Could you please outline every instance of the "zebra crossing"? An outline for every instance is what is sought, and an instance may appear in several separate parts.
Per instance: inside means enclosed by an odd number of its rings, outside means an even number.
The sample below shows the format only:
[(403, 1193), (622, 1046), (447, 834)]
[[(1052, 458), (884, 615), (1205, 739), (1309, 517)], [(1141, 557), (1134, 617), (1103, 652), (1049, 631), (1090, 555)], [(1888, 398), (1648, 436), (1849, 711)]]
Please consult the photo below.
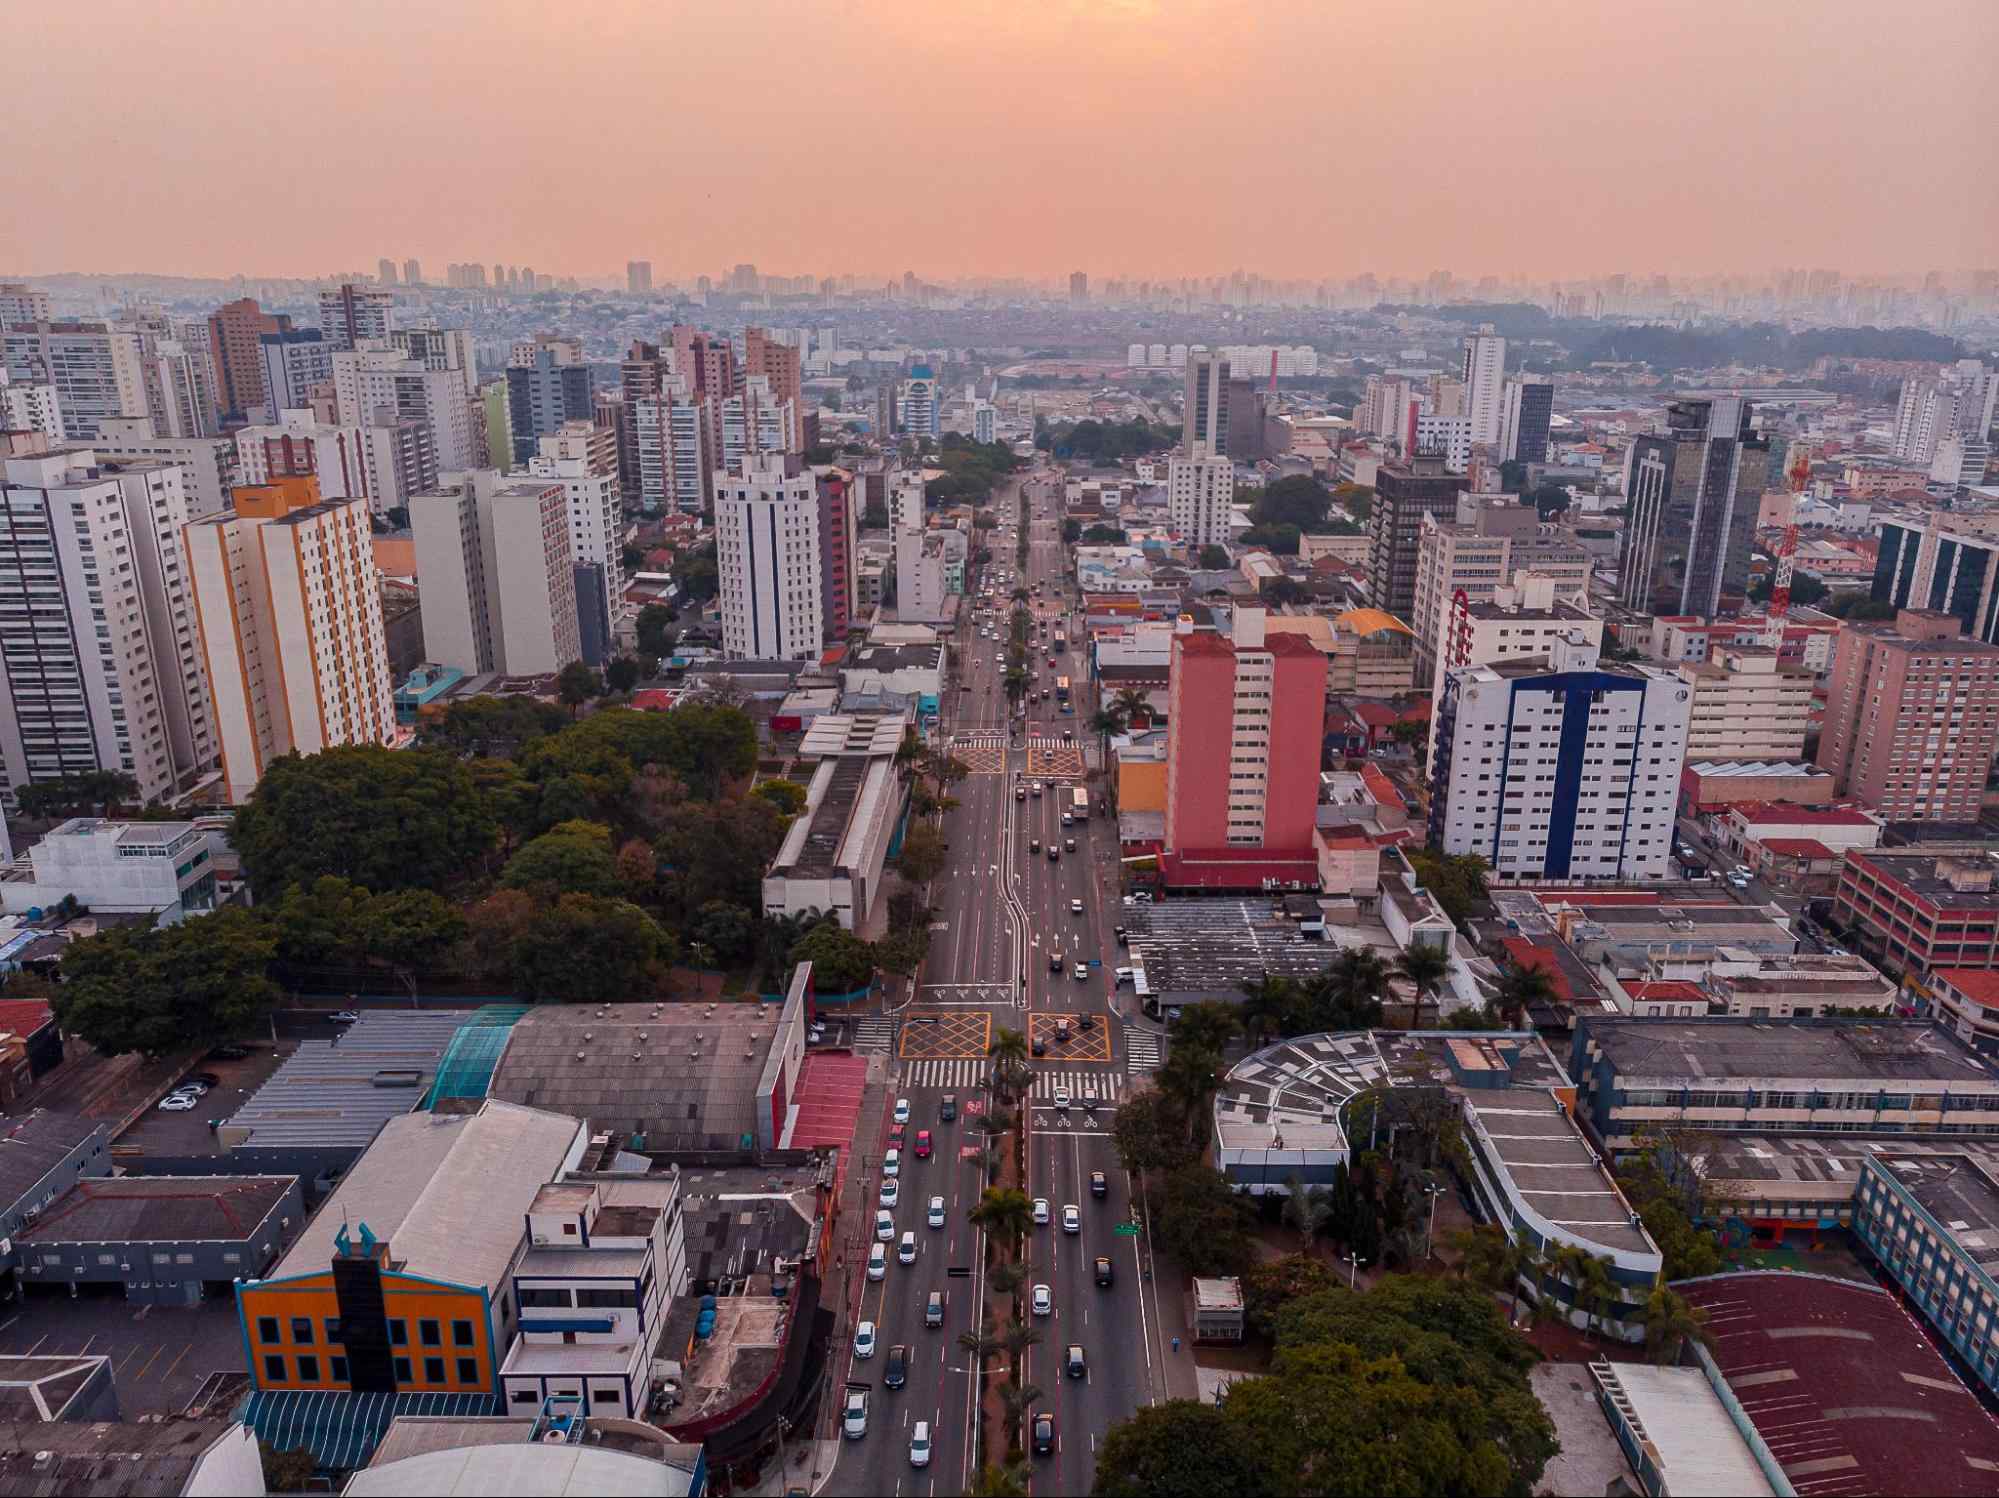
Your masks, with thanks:
[(990, 1062), (978, 1059), (904, 1061), (900, 1064), (899, 1075), (902, 1085), (920, 1088), (931, 1088), (963, 1092), (983, 1083), (990, 1070)]
[(1154, 1071), (1164, 1063), (1164, 1037), (1156, 1032), (1127, 1024), (1123, 1028), (1125, 1052), (1128, 1070), (1136, 1073)]
[(1004, 750), (1008, 748), (1008, 736), (1003, 733), (960, 733), (952, 735), (951, 744), (952, 749), (995, 749)]
[(1070, 1070), (1038, 1070), (1030, 1091), (1031, 1098), (1038, 1102), (1053, 1102), (1056, 1091), (1066, 1091), (1074, 1101), (1115, 1102), (1122, 1089), (1124, 1078), (1113, 1072)]
[(861, 1018), (855, 1022), (853, 1043), (854, 1049), (889, 1049), (895, 1037), (896, 1020), (887, 1017)]
[(1074, 750), (1078, 747), (1074, 741), (1065, 741), (1057, 735), (1030, 734), (1027, 740), (1027, 747), (1048, 750)]
[[(1057, 1091), (1067, 1091), (1074, 1101), (1114, 1102), (1124, 1088), (1124, 1077), (1112, 1072), (1074, 1069), (1036, 1068), (1029, 1095), (1035, 1102), (1052, 1103)], [(986, 1083), (991, 1063), (983, 1060), (920, 1060), (901, 1063), (898, 1073), (899, 1086), (967, 1092)]]

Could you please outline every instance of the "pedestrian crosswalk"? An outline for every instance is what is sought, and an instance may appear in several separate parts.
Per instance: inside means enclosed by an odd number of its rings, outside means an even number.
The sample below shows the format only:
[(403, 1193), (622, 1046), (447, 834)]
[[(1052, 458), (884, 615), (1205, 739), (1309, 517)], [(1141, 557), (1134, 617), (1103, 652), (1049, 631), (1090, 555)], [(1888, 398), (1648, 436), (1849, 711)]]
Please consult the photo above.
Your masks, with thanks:
[[(1074, 1101), (1114, 1102), (1124, 1088), (1125, 1078), (1111, 1071), (1036, 1066), (1030, 1090), (1030, 1099), (1039, 1104), (1052, 1103), (1057, 1092), (1066, 1090)], [(991, 1072), (988, 1060), (906, 1060), (898, 1069), (898, 1086), (965, 1093), (984, 1086)]]
[(1074, 1101), (1114, 1102), (1122, 1089), (1124, 1078), (1112, 1072), (1066, 1069), (1037, 1070), (1030, 1094), (1035, 1103), (1052, 1103), (1057, 1091), (1066, 1091)]
[(1048, 750), (1075, 749), (1076, 745), (1073, 740), (1066, 741), (1055, 735), (1045, 735), (1031, 734), (1027, 741), (1028, 747)]
[(981, 1059), (908, 1060), (900, 1064), (899, 1075), (902, 1084), (910, 1087), (960, 1091), (968, 1091), (984, 1081), (990, 1070), (990, 1063)]
[(1162, 1065), (1164, 1057), (1164, 1038), (1156, 1032), (1128, 1024), (1123, 1027), (1124, 1044), (1128, 1070), (1134, 1073), (1153, 1071)]
[(861, 1018), (855, 1022), (853, 1044), (856, 1049), (887, 1049), (892, 1045), (895, 1033), (895, 1022), (891, 1017)]
[(996, 749), (1005, 750), (1008, 746), (1008, 736), (1002, 733), (959, 733), (952, 736), (951, 745), (952, 749)]

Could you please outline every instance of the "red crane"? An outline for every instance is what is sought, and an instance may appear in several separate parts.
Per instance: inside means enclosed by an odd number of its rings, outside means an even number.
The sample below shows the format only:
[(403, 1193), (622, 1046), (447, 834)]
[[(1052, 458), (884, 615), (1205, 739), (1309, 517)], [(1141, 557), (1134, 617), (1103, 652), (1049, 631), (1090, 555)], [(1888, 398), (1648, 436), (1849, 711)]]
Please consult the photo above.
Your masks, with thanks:
[[(1788, 617), (1798, 535), (1795, 513), (1784, 532), (1776, 553), (1776, 569), (1768, 606), (1768, 621), (1777, 624)], [(1787, 474), (1792, 495), (1801, 495), (1810, 479), (1810, 463), (1808, 451), (1800, 445), (1797, 457)]]

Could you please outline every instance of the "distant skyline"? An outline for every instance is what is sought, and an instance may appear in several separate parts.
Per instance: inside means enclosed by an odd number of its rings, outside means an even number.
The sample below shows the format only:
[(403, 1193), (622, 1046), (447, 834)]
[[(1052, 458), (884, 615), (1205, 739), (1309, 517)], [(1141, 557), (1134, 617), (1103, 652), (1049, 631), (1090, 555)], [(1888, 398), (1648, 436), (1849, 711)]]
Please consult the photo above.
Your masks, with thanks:
[(1992, 188), (1988, 74), (1999, 47), (1996, 0), (1733, 0), (1545, 0), (1524, 9), (1457, 0), (1399, 9), (1345, 0), (1271, 0), (1252, 8), (1201, 0), (843, 1), (760, 7), (605, 0), (572, 11), (519, 0), (343, 0), (343, 5), (23, 1), (9, 21), (13, 141), (0, 163), (0, 274), (137, 273), (303, 277), (415, 256), (438, 282), (448, 261), (520, 262), (559, 276), (619, 276), (626, 259), (649, 259), (662, 283), (753, 261), (767, 273), (1062, 278), (1071, 270), (1165, 281), (1245, 270), (1282, 280), (1453, 273), (1547, 280), (1626, 272), (1694, 277), (1823, 265), (1851, 275), (1916, 275), (1999, 264), (1999, 192)]

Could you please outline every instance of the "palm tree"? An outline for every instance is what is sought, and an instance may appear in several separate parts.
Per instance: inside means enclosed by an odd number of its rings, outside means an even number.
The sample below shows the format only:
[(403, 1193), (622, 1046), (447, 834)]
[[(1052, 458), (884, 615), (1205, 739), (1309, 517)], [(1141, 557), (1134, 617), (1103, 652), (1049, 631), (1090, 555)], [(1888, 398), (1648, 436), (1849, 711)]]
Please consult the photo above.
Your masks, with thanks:
[(1190, 1046), (1221, 1053), (1228, 1042), (1241, 1028), (1240, 1018), (1233, 1005), (1217, 1001), (1204, 1001), (1186, 1006), (1178, 1020), (1173, 1021), (1169, 1029), (1169, 1035), (1173, 1046)]
[(1524, 1228), (1518, 1228), (1512, 1241), (1509, 1268), (1512, 1272), (1508, 1281), (1512, 1287), (1513, 1313), (1509, 1320), (1516, 1320), (1519, 1308), (1519, 1281), (1525, 1278), (1534, 1286), (1537, 1307), (1546, 1302), (1545, 1274), (1549, 1263), (1548, 1257)]
[(997, 1063), (1012, 1061), (1024, 1061), (1028, 1058), (1029, 1048), (1025, 1034), (1021, 1031), (1000, 1026), (992, 1036), (988, 1046), (988, 1054)]
[(1149, 723), (1153, 715), (1153, 707), (1148, 693), (1142, 689), (1128, 686), (1120, 689), (1113, 698), (1110, 707), (1127, 726), (1135, 719), (1143, 718)]
[(1170, 1050), (1166, 1061), (1156, 1075), (1155, 1086), (1178, 1105), (1188, 1124), (1190, 1139), (1199, 1142), (1207, 1125), (1208, 1106), (1220, 1086), (1222, 1058), (1218, 1052), (1193, 1045), (1175, 1044)]
[(1014, 1314), (1016, 1322), (1020, 1319), (1019, 1294), (1031, 1271), (1031, 1264), (1023, 1258), (997, 1264), (990, 1272), (989, 1281), (993, 1294), (1010, 1297), (1014, 1300)]
[(1417, 1000), (1417, 1028), (1422, 1028), (1426, 996), (1434, 1006), (1435, 996), (1450, 968), (1450, 959), (1442, 949), (1427, 943), (1418, 943), (1405, 948), (1394, 961), (1394, 971), (1415, 988)]
[(1578, 1292), (1586, 1317), (1586, 1329), (1600, 1335), (1611, 1304), (1615, 1298), (1615, 1289), (1611, 1274), (1614, 1262), (1607, 1256), (1584, 1254), (1577, 1265), (1581, 1276)]
[(1041, 1333), (1032, 1326), (1017, 1322), (1004, 1330), (1000, 1335), (1000, 1341), (1016, 1366), (1021, 1355), (1032, 1346), (1039, 1345), (1042, 1340)]
[(967, 1213), (971, 1222), (1005, 1241), (1011, 1246), (1016, 1245), (1032, 1224), (1032, 1205), (1025, 1193), (1016, 1188), (1004, 1187), (988, 1187), (983, 1192), (980, 1199)]
[(1241, 1023), (1252, 1049), (1260, 1048), (1268, 1034), (1284, 1034), (1288, 1019), (1297, 1002), (1297, 986), (1293, 980), (1266, 972), (1258, 979), (1246, 981), (1240, 987), (1245, 999), (1237, 1010)]
[(1099, 737), (1105, 753), (1108, 753), (1108, 737), (1122, 732), (1126, 726), (1122, 718), (1114, 711), (1106, 706), (1094, 712), (1089, 722), (1089, 730)]
[(1306, 1189), (1300, 1177), (1294, 1174), (1287, 1181), (1287, 1193), (1282, 1210), (1284, 1222), (1301, 1234), (1301, 1252), (1309, 1252), (1313, 1241), (1332, 1215), (1333, 1209), (1329, 1193), (1322, 1188)]
[(970, 1353), (976, 1364), (982, 1365), (988, 1359), (996, 1356), (1002, 1350), (1004, 1345), (996, 1333), (991, 1319), (989, 1315), (983, 1319), (980, 1329), (960, 1333), (957, 1339), (959, 1345)]
[(1496, 1015), (1519, 1027), (1525, 1028), (1527, 1013), (1531, 1007), (1549, 1005), (1555, 998), (1552, 982), (1543, 968), (1516, 965), (1509, 968), (1501, 980), (1498, 993), (1488, 1006)]
[(1662, 1283), (1649, 1296), (1643, 1315), (1647, 1356), (1657, 1364), (1678, 1364), (1685, 1343), (1693, 1341), (1710, 1348), (1715, 1344), (1706, 1324), (1707, 1312), (1695, 1307), (1682, 1296)]

